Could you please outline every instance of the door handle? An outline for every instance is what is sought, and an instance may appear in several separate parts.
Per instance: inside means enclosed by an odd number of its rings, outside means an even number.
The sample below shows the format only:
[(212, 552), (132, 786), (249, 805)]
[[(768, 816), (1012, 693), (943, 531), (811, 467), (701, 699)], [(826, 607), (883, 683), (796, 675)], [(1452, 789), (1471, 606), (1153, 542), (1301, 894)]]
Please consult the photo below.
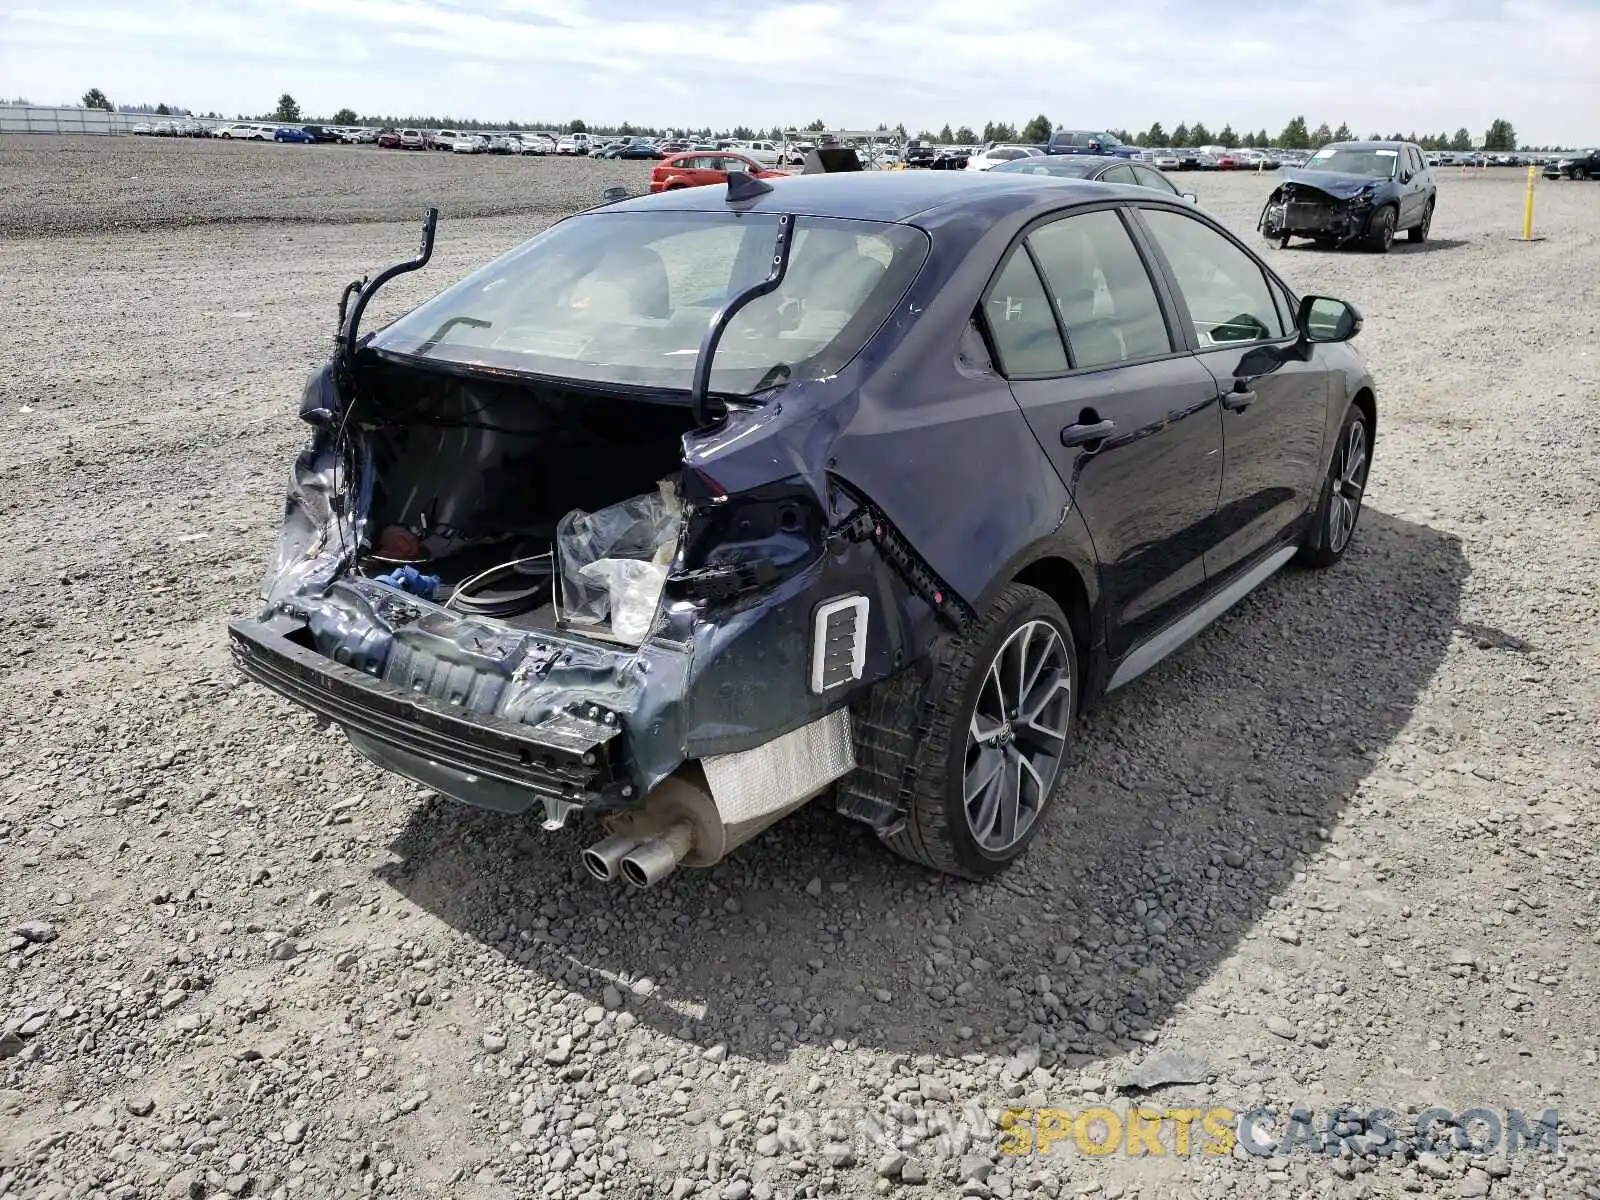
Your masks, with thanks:
[(1237, 412), (1242, 411), (1255, 401), (1256, 393), (1252, 390), (1241, 390), (1237, 389), (1222, 394), (1220, 398), (1222, 406), (1227, 410)]
[(1080, 446), (1103, 440), (1114, 430), (1115, 424), (1110, 420), (1101, 420), (1093, 423), (1078, 423), (1064, 427), (1060, 435), (1062, 445), (1066, 447)]

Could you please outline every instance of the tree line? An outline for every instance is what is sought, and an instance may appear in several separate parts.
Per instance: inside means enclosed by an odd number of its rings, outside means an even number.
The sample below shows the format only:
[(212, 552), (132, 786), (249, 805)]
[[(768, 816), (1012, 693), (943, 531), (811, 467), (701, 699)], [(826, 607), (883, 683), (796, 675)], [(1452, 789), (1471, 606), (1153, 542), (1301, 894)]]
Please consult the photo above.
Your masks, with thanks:
[[(1346, 122), (1333, 129), (1325, 122), (1310, 130), (1304, 117), (1297, 114), (1275, 138), (1265, 128), (1240, 134), (1229, 123), (1215, 133), (1202, 122), (1180, 123), (1169, 132), (1159, 121), (1138, 133), (1116, 128), (1105, 130), (1123, 142), (1139, 146), (1183, 148), (1216, 145), (1251, 148), (1315, 149), (1332, 142), (1355, 140), (1355, 135)], [(496, 123), (469, 118), (363, 115), (345, 106), (326, 119), (326, 124), (429, 128), (539, 130), (619, 136), (659, 136), (669, 130), (626, 122), (617, 125), (591, 124), (579, 119), (561, 122), (515, 121)], [(1018, 128), (1009, 122), (987, 122), (980, 131), (966, 125), (919, 131), (917, 138), (935, 144), (959, 145), (995, 142), (1047, 143), (1056, 125), (1042, 112)], [(1497, 117), (1479, 140), (1464, 126), (1451, 133), (1428, 134), (1372, 132), (1367, 140), (1410, 141), (1427, 150), (1504, 152), (1518, 149), (1517, 135), (1510, 121)], [(777, 126), (765, 130), (740, 125), (718, 131), (709, 126), (671, 130), (691, 138), (781, 139), (784, 130)], [(189, 110), (162, 105), (114, 106), (99, 88), (91, 88), (81, 99), (85, 108), (167, 115), (189, 115)], [(285, 92), (272, 112), (254, 115), (238, 114), (235, 119), (294, 123), (306, 120), (293, 96)], [(909, 136), (905, 125), (878, 124), (876, 131), (904, 139)], [(815, 132), (829, 128), (820, 118), (801, 128)], [(220, 119), (221, 114), (208, 113), (207, 117)]]
[[(1116, 128), (1104, 130), (1124, 143), (1145, 147), (1196, 148), (1211, 145), (1252, 148), (1315, 149), (1332, 142), (1357, 140), (1347, 122), (1332, 129), (1325, 121), (1312, 131), (1303, 116), (1295, 116), (1275, 138), (1265, 129), (1240, 133), (1229, 124), (1214, 132), (1201, 122), (1179, 124), (1169, 132), (1159, 121), (1138, 133)], [(1047, 143), (1055, 127), (1048, 117), (1041, 113), (1020, 128), (1005, 122), (988, 122), (979, 133), (965, 125), (953, 129), (948, 123), (938, 131), (922, 130), (917, 137), (941, 144), (975, 144), (981, 142)], [(1497, 117), (1478, 142), (1464, 126), (1453, 134), (1371, 133), (1366, 140), (1410, 141), (1427, 150), (1469, 150), (1510, 151), (1518, 148), (1515, 130), (1509, 121)]]
[[(1145, 147), (1195, 148), (1211, 145), (1251, 148), (1315, 149), (1332, 142), (1356, 140), (1356, 136), (1346, 122), (1331, 130), (1326, 121), (1310, 131), (1304, 116), (1295, 116), (1275, 138), (1265, 129), (1240, 134), (1229, 124), (1214, 132), (1203, 123), (1180, 123), (1169, 133), (1159, 121), (1137, 134), (1118, 128), (1103, 130), (1125, 143)], [(923, 141), (948, 145), (997, 143), (1046, 144), (1057, 126), (1044, 114), (1039, 114), (1019, 128), (1008, 122), (988, 122), (978, 131), (967, 125), (953, 127), (948, 122), (940, 130), (921, 129), (916, 136)], [(1410, 141), (1427, 150), (1467, 150), (1510, 151), (1518, 149), (1516, 133), (1509, 121), (1497, 117), (1478, 143), (1464, 126), (1453, 134), (1369, 133), (1367, 140)], [(814, 130), (827, 128), (819, 119), (804, 128)], [(906, 135), (905, 125), (897, 127), (902, 137)]]

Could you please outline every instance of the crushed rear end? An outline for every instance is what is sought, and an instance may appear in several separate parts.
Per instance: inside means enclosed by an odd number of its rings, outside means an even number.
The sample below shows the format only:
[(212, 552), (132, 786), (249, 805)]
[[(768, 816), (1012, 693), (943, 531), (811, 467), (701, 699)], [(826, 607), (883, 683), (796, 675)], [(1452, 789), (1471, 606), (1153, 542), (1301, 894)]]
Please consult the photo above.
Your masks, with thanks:
[[(778, 231), (781, 264), (766, 281), (708, 298), (703, 312), (666, 288), (665, 274), (634, 270), (610, 293), (582, 274), (583, 298), (561, 297), (564, 312), (610, 303), (643, 313), (629, 337), (670, 347), (679, 327), (726, 329), (743, 306), (749, 309), (714, 370), (717, 336), (702, 342), (689, 389), (603, 379), (591, 360), (608, 361), (521, 314), (540, 297), (497, 308), (519, 286), (511, 253), (372, 338), (356, 337), (361, 307), (388, 274), (348, 289), (339, 353), (309, 381), (300, 409), (313, 434), (295, 462), (280, 536), (256, 616), (231, 623), (232, 654), (244, 674), (333, 723), (373, 762), (460, 801), (509, 813), (540, 811), (549, 829), (578, 813), (603, 817), (610, 835), (584, 857), (594, 875), (648, 886), (680, 864), (707, 865), (842, 778), (855, 767), (848, 702), (856, 686), (890, 674), (905, 656), (901, 581), (888, 584), (869, 504), (827, 473), (805, 388), (831, 385), (882, 318), (873, 312), (845, 345), (826, 342), (780, 404), (769, 402), (773, 374), (743, 365), (770, 321), (796, 346), (813, 314), (790, 314), (781, 290), (793, 225), (803, 225), (795, 275), (838, 270), (827, 220), (748, 215), (731, 223), (758, 271), (772, 261), (771, 231)], [(926, 235), (900, 225), (870, 233), (889, 250), (868, 302), (888, 312), (921, 266)], [(568, 357), (570, 378), (518, 369), (523, 352)], [(390, 272), (420, 267), (431, 251), (431, 225), (420, 257)]]

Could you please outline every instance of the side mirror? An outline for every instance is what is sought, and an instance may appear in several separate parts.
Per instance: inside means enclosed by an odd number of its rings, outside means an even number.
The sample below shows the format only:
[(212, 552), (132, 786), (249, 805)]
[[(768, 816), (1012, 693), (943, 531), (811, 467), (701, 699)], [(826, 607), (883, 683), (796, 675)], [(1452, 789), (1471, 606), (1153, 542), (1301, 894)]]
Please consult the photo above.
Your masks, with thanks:
[(1198, 205), (1198, 194), (1191, 192), (1184, 192), (1179, 195), (1185, 202)]
[(1410, 182), (1413, 176), (1411, 171), (1407, 170), (1400, 173), (1399, 180), (1402, 184)]
[(1362, 330), (1363, 320), (1358, 310), (1347, 302), (1325, 296), (1305, 296), (1301, 301), (1297, 318), (1297, 325), (1301, 338), (1310, 343), (1328, 343), (1348, 341)]

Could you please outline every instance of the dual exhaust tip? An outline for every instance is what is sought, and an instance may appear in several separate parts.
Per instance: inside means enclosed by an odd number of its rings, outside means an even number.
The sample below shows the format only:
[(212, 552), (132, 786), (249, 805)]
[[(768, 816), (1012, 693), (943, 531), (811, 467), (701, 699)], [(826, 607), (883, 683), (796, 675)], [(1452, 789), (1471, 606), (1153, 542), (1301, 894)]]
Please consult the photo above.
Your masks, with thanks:
[(585, 867), (593, 877), (604, 882), (614, 882), (620, 877), (631, 886), (643, 890), (659, 882), (675, 870), (691, 848), (693, 828), (687, 820), (671, 826), (660, 836), (642, 839), (624, 834), (613, 834), (583, 851), (581, 857)]

